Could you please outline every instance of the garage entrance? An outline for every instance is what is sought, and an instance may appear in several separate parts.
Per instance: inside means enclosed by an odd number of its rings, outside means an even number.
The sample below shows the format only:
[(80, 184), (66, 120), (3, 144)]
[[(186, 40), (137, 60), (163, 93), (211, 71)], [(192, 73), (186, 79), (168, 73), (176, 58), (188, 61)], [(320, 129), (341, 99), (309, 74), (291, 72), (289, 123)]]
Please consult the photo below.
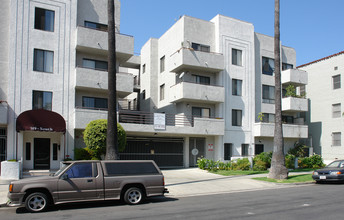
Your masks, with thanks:
[(167, 138), (145, 137), (127, 137), (127, 145), (125, 151), (119, 154), (121, 160), (154, 160), (160, 168), (184, 167), (183, 158), (183, 138)]
[(196, 167), (197, 165), (197, 159), (200, 158), (205, 157), (205, 139), (203, 138), (190, 138), (189, 147), (190, 152), (189, 153), (189, 159), (190, 167)]

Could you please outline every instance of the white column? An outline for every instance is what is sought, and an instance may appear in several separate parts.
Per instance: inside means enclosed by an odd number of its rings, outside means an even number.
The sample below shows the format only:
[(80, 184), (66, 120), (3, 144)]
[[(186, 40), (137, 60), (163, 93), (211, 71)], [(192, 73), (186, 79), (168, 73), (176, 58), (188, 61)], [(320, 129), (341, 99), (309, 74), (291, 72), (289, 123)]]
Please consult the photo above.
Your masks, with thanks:
[(184, 166), (185, 168), (189, 167), (189, 137), (185, 137), (184, 140)]

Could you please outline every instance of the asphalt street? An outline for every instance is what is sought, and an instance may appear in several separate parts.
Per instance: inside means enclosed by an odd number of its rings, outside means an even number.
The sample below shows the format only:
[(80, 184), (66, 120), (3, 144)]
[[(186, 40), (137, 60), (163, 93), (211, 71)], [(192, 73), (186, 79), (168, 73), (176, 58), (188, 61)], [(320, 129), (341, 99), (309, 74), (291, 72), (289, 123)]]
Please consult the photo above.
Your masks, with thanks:
[(272, 219), (284, 220), (285, 219), (342, 219), (342, 215), (341, 211), (343, 206), (344, 200), (343, 192), (344, 184), (311, 184), (285, 188), (253, 191), (249, 192), (226, 193), (200, 196), (194, 196), (178, 198), (162, 197), (153, 198), (148, 200), (143, 204), (135, 206), (129, 206), (117, 201), (97, 203), (59, 205), (43, 213), (28, 214), (24, 208), (19, 208), (7, 207), (0, 210), (2, 220), (29, 219), (85, 219), (184, 219)]

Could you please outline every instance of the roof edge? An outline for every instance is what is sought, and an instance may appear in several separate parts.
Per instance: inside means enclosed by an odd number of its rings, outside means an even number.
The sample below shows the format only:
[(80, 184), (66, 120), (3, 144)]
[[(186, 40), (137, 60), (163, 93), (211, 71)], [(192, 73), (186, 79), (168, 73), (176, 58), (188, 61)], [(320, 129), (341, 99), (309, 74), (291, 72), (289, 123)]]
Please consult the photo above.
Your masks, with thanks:
[(326, 57), (310, 62), (299, 66), (296, 68), (301, 68), (307, 66), (321, 61), (326, 60), (339, 55), (344, 54), (344, 51), (342, 51), (340, 52)]

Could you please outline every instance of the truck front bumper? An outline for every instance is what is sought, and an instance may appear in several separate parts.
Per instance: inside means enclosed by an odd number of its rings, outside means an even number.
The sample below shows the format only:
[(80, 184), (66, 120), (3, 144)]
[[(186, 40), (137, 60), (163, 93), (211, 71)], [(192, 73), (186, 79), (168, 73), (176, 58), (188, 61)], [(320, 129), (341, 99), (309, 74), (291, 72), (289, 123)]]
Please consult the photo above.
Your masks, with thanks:
[(22, 206), (23, 204), (23, 200), (25, 193), (11, 193), (9, 192), (7, 196), (9, 199), (9, 201), (7, 203), (8, 206)]

